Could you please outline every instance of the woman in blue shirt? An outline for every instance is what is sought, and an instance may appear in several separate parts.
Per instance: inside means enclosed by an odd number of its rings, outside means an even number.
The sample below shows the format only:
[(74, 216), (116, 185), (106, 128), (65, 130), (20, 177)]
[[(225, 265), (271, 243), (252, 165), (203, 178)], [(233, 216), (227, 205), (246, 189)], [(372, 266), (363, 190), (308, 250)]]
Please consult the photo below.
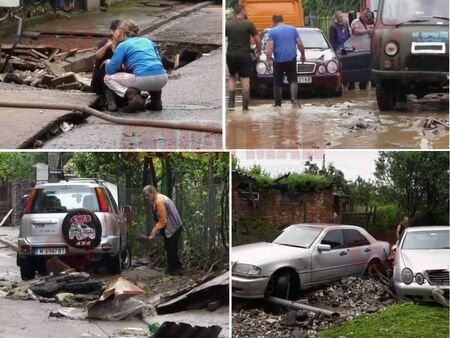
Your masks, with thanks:
[(116, 49), (112, 58), (106, 61), (106, 75), (104, 79), (105, 84), (119, 96), (127, 99), (128, 105), (122, 109), (124, 113), (134, 113), (144, 108), (145, 102), (139, 93), (142, 91), (148, 91), (151, 98), (150, 103), (145, 107), (150, 110), (154, 110), (158, 111), (162, 110), (162, 104), (161, 97), (162, 89), (168, 81), (168, 77), (162, 64), (159, 53), (154, 43), (150, 40), (146, 38), (138, 36), (139, 27), (133, 20), (129, 20), (122, 23), (120, 27), (122, 41)]

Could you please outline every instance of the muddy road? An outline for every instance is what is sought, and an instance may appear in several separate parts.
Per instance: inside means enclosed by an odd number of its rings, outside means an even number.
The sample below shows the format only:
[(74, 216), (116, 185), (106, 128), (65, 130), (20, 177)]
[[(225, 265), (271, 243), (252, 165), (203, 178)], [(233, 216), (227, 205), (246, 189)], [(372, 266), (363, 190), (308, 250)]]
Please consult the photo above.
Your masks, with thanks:
[(237, 109), (226, 111), (227, 129), (227, 147), (231, 149), (249, 148), (254, 149), (294, 149), (353, 148), (374, 149), (448, 149), (448, 109), (449, 99), (448, 95), (431, 94), (418, 101), (414, 96), (409, 96), (407, 104), (396, 111), (380, 112), (377, 107), (374, 89), (364, 90), (344, 91), (341, 98), (300, 98), (301, 108), (293, 107), (286, 97), (281, 108), (274, 108), (272, 99), (252, 99), (249, 113), (239, 109), (241, 102), (236, 102)]
[[(229, 306), (222, 306), (212, 312), (205, 309), (185, 311), (163, 315), (157, 315), (154, 309), (154, 305), (160, 302), (163, 297), (183, 289), (187, 286), (195, 283), (193, 275), (178, 276), (166, 276), (162, 271), (153, 269), (143, 265), (123, 272), (122, 276), (145, 290), (145, 294), (137, 297), (146, 303), (143, 314), (143, 320), (136, 317), (129, 317), (119, 321), (85, 320), (78, 320), (50, 317), (48, 313), (62, 309), (61, 305), (53, 302), (43, 303), (33, 300), (20, 300), (5, 298), (5, 294), (17, 283), (21, 282), (19, 269), (16, 265), (16, 251), (0, 242), (0, 314), (0, 337), (10, 338), (28, 338), (32, 332), (32, 337), (43, 338), (60, 338), (63, 331), (66, 337), (78, 337), (84, 334), (90, 338), (120, 336), (120, 332), (127, 328), (142, 329), (144, 333), (149, 331), (146, 323), (157, 323), (161, 324), (166, 321), (184, 322), (193, 325), (204, 326), (219, 325), (222, 329), (219, 338), (229, 337), (230, 330), (229, 319)], [(107, 280), (111, 277), (102, 273), (98, 274), (91, 273), (92, 277)], [(131, 334), (126, 337), (143, 337)]]

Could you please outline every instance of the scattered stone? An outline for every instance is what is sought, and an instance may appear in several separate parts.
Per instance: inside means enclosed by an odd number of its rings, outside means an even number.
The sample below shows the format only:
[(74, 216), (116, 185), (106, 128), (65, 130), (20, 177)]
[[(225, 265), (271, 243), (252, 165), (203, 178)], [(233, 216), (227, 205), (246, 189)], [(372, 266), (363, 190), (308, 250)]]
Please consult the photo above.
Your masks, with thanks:
[(281, 321), (281, 325), (288, 326), (295, 326), (296, 324), (296, 311), (291, 311), (284, 315)]

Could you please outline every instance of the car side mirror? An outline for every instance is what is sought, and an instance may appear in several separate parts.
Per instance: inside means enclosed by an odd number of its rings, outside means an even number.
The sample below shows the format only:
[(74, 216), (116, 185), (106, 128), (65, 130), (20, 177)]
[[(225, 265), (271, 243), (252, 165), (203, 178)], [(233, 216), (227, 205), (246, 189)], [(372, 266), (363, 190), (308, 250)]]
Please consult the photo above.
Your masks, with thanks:
[(319, 244), (317, 247), (318, 250), (321, 251), (331, 251), (331, 245), (327, 244)]

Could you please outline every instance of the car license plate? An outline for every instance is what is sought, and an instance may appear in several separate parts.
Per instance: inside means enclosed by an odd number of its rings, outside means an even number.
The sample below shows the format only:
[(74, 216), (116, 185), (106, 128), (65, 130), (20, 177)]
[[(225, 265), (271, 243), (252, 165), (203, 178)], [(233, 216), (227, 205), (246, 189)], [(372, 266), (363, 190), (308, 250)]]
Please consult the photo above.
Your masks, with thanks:
[(35, 248), (34, 251), (35, 255), (62, 255), (66, 254), (66, 248)]
[(298, 76), (297, 78), (297, 82), (301, 84), (307, 84), (312, 83), (312, 77), (310, 76)]

